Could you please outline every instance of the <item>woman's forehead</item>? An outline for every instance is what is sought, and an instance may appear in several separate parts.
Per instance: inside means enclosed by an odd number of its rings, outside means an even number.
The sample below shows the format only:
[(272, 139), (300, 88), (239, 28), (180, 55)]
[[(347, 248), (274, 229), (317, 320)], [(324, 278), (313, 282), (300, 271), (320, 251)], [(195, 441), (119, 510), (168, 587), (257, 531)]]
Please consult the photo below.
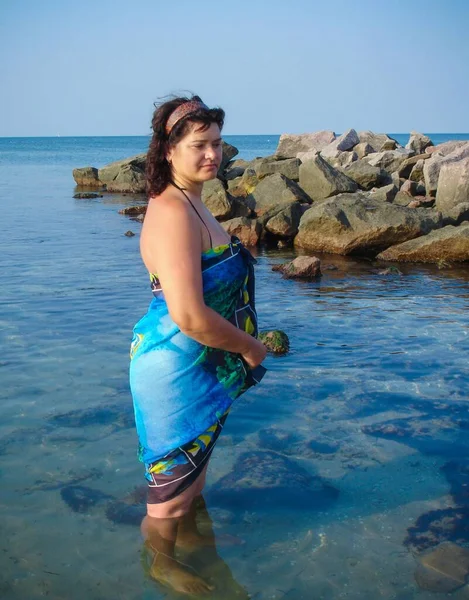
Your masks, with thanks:
[(210, 127), (206, 128), (204, 124), (198, 123), (194, 123), (184, 138), (191, 141), (198, 140), (210, 140), (212, 141), (220, 138), (220, 129), (217, 123), (211, 123)]

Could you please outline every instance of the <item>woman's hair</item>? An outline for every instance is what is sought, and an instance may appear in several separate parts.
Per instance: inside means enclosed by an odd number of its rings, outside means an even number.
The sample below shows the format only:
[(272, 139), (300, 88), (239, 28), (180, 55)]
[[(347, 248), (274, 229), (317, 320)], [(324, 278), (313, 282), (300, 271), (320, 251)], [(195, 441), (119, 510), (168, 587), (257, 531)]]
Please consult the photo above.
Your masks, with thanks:
[[(206, 131), (212, 123), (216, 123), (222, 130), (225, 114), (221, 108), (207, 108), (198, 96), (191, 97), (175, 97), (155, 105), (155, 110), (152, 119), (152, 127), (153, 133), (146, 159), (146, 190), (149, 197), (161, 194), (172, 180), (171, 166), (166, 159), (167, 152), (179, 142), (190, 130), (191, 124), (196, 123), (201, 125), (201, 130)], [(191, 101), (200, 102), (201, 106), (178, 120), (167, 135), (167, 123), (170, 116), (180, 105)]]

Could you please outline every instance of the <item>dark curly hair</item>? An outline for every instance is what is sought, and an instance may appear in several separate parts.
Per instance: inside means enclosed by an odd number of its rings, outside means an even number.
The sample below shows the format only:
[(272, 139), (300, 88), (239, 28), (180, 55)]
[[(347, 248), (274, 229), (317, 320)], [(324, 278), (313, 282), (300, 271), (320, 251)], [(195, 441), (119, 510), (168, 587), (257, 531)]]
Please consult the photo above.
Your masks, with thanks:
[(197, 101), (202, 102), (199, 96), (194, 95), (190, 97), (173, 97), (159, 104), (155, 104), (155, 109), (152, 119), (152, 126), (153, 134), (150, 142), (146, 160), (146, 189), (148, 197), (161, 194), (172, 180), (171, 166), (166, 159), (167, 151), (176, 145), (188, 132), (192, 123), (199, 123), (203, 132), (214, 122), (222, 129), (224, 122), (225, 112), (220, 108), (207, 109), (202, 107), (194, 113), (189, 114), (176, 123), (168, 136), (166, 132), (166, 124), (169, 117), (178, 106), (189, 101)]

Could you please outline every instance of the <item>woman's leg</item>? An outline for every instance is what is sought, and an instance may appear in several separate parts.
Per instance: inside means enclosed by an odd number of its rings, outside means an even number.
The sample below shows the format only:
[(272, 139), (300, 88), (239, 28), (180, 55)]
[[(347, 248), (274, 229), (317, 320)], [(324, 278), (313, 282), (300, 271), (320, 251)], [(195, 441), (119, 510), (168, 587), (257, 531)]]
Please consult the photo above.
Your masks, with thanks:
[[(145, 546), (154, 552), (154, 559), (150, 570), (152, 577), (180, 592), (191, 594), (202, 594), (210, 592), (213, 588), (202, 579), (189, 567), (175, 560), (175, 547), (178, 536), (189, 527), (188, 521), (191, 517), (195, 520), (195, 512), (192, 507), (195, 498), (199, 495), (205, 480), (206, 467), (192, 485), (172, 500), (158, 504), (147, 504), (147, 516), (143, 519), (141, 528), (145, 541)], [(197, 527), (194, 522), (193, 527)]]

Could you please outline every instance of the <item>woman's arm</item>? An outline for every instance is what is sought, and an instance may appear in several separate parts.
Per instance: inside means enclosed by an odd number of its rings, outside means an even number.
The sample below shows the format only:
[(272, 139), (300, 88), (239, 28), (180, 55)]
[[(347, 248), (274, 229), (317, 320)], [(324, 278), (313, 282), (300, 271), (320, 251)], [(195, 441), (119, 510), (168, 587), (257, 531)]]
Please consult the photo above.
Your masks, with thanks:
[(265, 356), (263, 344), (245, 332), (237, 328), (212, 309), (206, 306), (203, 296), (203, 285), (201, 267), (202, 243), (199, 224), (191, 208), (175, 194), (168, 190), (157, 198), (151, 200), (148, 207), (141, 236), (141, 253), (145, 264), (150, 273), (157, 273), (161, 284), (171, 317), (183, 333), (205, 345), (242, 354), (251, 366), (260, 363)]

